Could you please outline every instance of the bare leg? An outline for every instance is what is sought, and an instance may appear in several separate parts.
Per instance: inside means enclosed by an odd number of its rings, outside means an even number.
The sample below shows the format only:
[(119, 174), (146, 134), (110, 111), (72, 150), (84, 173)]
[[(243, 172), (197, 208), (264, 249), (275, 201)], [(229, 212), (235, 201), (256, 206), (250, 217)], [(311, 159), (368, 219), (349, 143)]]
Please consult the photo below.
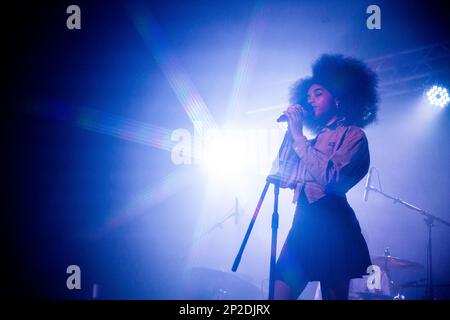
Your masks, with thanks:
[(330, 284), (325, 283), (321, 283), (322, 299), (325, 300), (348, 300), (349, 286), (349, 279), (344, 280), (338, 283), (330, 285)]
[(288, 285), (285, 282), (278, 280), (275, 281), (274, 294), (274, 299), (277, 300), (293, 300), (293, 295), (292, 291)]
[(274, 299), (277, 300), (296, 300), (301, 293), (307, 285), (307, 281), (303, 281), (299, 287), (294, 290), (287, 285), (284, 281), (278, 280), (275, 281), (274, 294)]

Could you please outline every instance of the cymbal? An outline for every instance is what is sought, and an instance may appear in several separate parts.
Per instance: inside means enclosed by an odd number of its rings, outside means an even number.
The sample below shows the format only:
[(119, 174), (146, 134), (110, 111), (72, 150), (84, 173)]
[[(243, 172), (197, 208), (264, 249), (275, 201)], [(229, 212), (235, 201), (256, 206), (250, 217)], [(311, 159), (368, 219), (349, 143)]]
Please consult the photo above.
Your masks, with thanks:
[(373, 256), (371, 258), (373, 265), (377, 265), (381, 268), (386, 269), (384, 268), (391, 269), (422, 269), (423, 265), (416, 262), (415, 262), (400, 258), (391, 256)]

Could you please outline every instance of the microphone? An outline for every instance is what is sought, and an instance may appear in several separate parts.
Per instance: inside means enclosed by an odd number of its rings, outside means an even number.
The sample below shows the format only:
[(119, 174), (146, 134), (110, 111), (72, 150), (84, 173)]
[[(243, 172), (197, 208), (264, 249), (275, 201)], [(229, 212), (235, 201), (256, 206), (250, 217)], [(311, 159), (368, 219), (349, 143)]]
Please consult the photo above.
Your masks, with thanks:
[(372, 173), (373, 167), (371, 167), (369, 171), (369, 173), (366, 182), (364, 193), (364, 201), (367, 201), (368, 199), (368, 195), (371, 188), (371, 183)]
[[(283, 115), (279, 116), (277, 120), (275, 121), (279, 123), (282, 122), (288, 122), (288, 117), (286, 115), (282, 114)], [(303, 119), (304, 118), (307, 116), (308, 116), (309, 112), (308, 110), (302, 107), (301, 107)]]

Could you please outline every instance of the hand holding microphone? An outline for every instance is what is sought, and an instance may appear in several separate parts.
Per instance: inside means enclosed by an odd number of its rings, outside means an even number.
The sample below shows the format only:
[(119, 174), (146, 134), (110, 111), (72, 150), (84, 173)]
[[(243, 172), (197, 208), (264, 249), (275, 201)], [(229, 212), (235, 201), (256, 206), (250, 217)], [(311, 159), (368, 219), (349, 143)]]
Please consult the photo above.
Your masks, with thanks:
[(299, 137), (303, 136), (303, 118), (307, 115), (307, 111), (303, 107), (298, 104), (294, 104), (287, 109), (283, 113), (277, 120), (277, 122), (286, 122), (287, 120), (289, 126), (289, 130), (294, 140)]
[[(303, 118), (304, 118), (310, 114), (308, 110), (310, 109), (308, 109), (303, 107), (299, 104), (295, 104), (293, 105), (284, 111), (282, 115), (278, 117), (276, 121), (279, 122), (288, 122), (288, 117), (286, 114), (287, 110), (288, 112), (290, 108), (296, 106), (300, 107), (300, 109), (303, 114)], [(306, 107), (310, 107), (309, 105)]]

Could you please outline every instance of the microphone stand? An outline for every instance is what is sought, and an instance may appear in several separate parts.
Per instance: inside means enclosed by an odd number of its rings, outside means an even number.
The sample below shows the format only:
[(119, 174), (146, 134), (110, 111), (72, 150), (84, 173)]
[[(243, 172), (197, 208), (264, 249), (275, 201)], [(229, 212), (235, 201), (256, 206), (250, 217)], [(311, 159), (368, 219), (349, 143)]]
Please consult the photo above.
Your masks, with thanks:
[(450, 227), (450, 222), (444, 220), (431, 214), (424, 210), (404, 201), (397, 197), (392, 196), (385, 193), (381, 190), (373, 186), (369, 185), (366, 189), (379, 193), (387, 198), (393, 200), (395, 204), (399, 203), (425, 217), (424, 221), (427, 226), (428, 235), (427, 258), (427, 284), (426, 297), (431, 300), (434, 300), (434, 287), (433, 283), (432, 262), (432, 229), (435, 221), (439, 222), (449, 227)]
[(235, 259), (231, 270), (235, 273), (239, 265), (248, 240), (261, 207), (270, 184), (274, 184), (274, 210), (272, 216), (272, 222), (271, 226), (272, 230), (271, 249), (270, 262), (269, 290), (269, 295), (268, 299), (273, 301), (274, 297), (275, 271), (276, 257), (277, 239), (278, 223), (279, 219), (278, 208), (279, 184), (280, 184), (279, 178), (275, 176), (268, 176), (264, 187), (249, 225), (238, 253)]
[[(231, 270), (235, 273), (239, 265), (248, 240), (258, 215), (266, 194), (271, 183), (274, 184), (274, 201), (271, 227), (272, 231), (271, 236), (270, 273), (269, 271), (269, 293), (268, 300), (274, 300), (275, 278), (276, 255), (277, 249), (277, 234), (279, 221), (278, 202), (281, 177), (275, 173), (266, 177), (266, 183), (261, 194), (244, 238), (238, 253), (235, 259)], [(288, 129), (278, 152), (278, 157), (280, 157), (281, 152), (286, 146), (286, 145), (292, 138)]]
[(239, 208), (239, 201), (237, 197), (235, 199), (235, 204), (232, 209), (229, 210), (225, 216), (221, 220), (217, 222), (211, 227), (198, 236), (187, 248), (188, 249), (198, 242), (204, 237), (215, 230), (216, 229), (223, 229), (223, 224), (230, 219), (234, 217), (235, 221), (235, 224), (238, 224)]

